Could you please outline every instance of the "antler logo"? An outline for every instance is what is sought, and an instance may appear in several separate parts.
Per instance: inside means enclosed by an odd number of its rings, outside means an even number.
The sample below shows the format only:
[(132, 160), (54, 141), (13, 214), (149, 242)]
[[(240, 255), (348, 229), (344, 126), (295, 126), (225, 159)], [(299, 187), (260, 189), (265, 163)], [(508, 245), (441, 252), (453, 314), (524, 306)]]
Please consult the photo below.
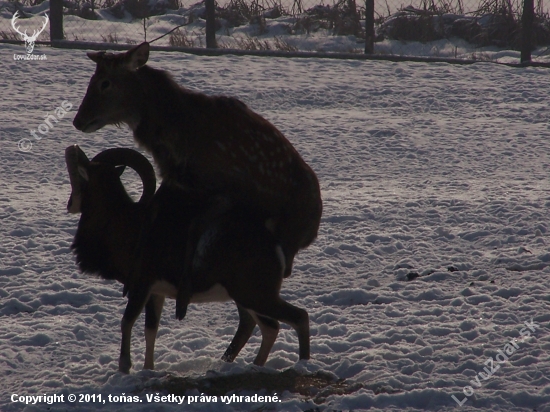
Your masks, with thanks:
[(34, 30), (32, 36), (28, 36), (26, 29), (23, 34), (16, 25), (16, 22), (19, 16), (19, 11), (16, 11), (11, 20), (11, 24), (14, 30), (19, 34), (20, 34), (25, 42), (25, 45), (27, 54), (31, 54), (34, 50), (35, 42), (38, 36), (45, 28), (49, 22), (49, 18), (47, 14), (45, 14), (45, 20), (42, 28), (38, 30)]

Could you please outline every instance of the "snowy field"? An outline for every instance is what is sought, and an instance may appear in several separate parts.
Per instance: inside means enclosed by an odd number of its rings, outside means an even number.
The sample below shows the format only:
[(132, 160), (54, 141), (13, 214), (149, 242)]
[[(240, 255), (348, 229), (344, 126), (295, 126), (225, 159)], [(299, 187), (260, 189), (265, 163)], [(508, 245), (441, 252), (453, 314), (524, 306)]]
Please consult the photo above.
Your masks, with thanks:
[[(518, 69), (487, 63), (465, 66), (400, 62), (242, 57), (203, 57), (174, 53), (153, 52), (148, 64), (171, 71), (179, 84), (207, 93), (237, 96), (280, 128), (320, 177), (325, 212), (317, 241), (298, 256), (292, 276), (283, 283), (282, 297), (310, 313), (312, 360), (298, 363), (297, 333), (283, 325), (265, 369), (252, 366), (261, 339), (257, 330), (233, 365), (219, 360), (237, 328), (237, 312), (233, 303), (192, 305), (183, 323), (174, 320), (174, 301), (167, 301), (157, 339), (155, 372), (143, 371), (144, 348), (143, 317), (135, 324), (132, 348), (134, 367), (128, 376), (117, 373), (121, 318), (126, 303), (121, 286), (78, 273), (70, 248), (79, 216), (65, 214), (70, 185), (63, 157), (65, 147), (77, 142), (90, 157), (111, 146), (135, 147), (130, 131), (109, 127), (87, 136), (73, 128), (72, 121), (95, 67), (83, 51), (36, 48), (35, 54), (47, 54), (46, 61), (13, 61), (13, 54), (23, 53), (23, 46), (0, 45), (0, 285), (0, 411), (280, 410), (497, 411), (550, 411), (550, 250), (550, 124), (548, 68)], [(147, 396), (155, 395), (171, 378), (231, 376), (235, 379), (261, 372), (280, 374), (290, 367), (303, 375), (320, 371), (344, 380), (347, 390), (305, 396), (288, 391), (277, 393), (281, 403), (197, 403), (181, 406), (166, 402), (148, 403)], [(137, 396), (141, 403), (64, 403), (27, 405), (10, 401), (23, 395), (67, 395)], [(50, 128), (43, 120), (66, 100), (73, 107)], [(140, 183), (130, 173), (126, 179), (131, 193), (139, 197)], [(244, 387), (229, 395), (274, 395)], [(184, 395), (202, 395), (196, 388)]]

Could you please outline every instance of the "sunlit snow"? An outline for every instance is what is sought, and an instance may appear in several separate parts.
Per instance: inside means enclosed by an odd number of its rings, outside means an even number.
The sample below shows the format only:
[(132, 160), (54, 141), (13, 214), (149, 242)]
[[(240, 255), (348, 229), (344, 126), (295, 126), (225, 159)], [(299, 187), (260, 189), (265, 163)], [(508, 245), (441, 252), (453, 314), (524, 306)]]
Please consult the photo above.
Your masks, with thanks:
[[(126, 302), (120, 285), (78, 273), (70, 247), (79, 217), (65, 213), (70, 187), (63, 156), (65, 147), (77, 142), (89, 156), (111, 147), (135, 147), (130, 130), (110, 126), (90, 135), (75, 130), (71, 124), (95, 67), (82, 51), (37, 47), (36, 53), (46, 53), (46, 61), (13, 61), (13, 55), (25, 52), (22, 45), (0, 45), (0, 276), (0, 411), (126, 410), (147, 411), (153, 407), (146, 402), (147, 386), (171, 376), (256, 373), (257, 369), (278, 372), (295, 367), (300, 373), (323, 371), (358, 384), (357, 391), (330, 395), (321, 405), (291, 392), (280, 393), (283, 402), (264, 405), (266, 410), (321, 410), (478, 411), (550, 411), (550, 289), (549, 221), (550, 183), (549, 72), (543, 68), (513, 68), (483, 62), (465, 66), (403, 62), (243, 57), (200, 57), (177, 53), (153, 52), (148, 64), (170, 71), (178, 83), (200, 92), (236, 96), (279, 127), (320, 177), (325, 210), (317, 242), (298, 255), (292, 276), (283, 283), (282, 297), (310, 313), (312, 360), (298, 363), (298, 345), (295, 331), (284, 325), (264, 369), (252, 366), (262, 336), (256, 331), (233, 365), (219, 360), (237, 327), (237, 312), (234, 303), (191, 305), (184, 322), (175, 321), (173, 300), (166, 303), (158, 335), (155, 372), (142, 371), (144, 356), (143, 316), (135, 325), (132, 347), (133, 368), (128, 376), (117, 373), (121, 318)], [(45, 394), (138, 394), (145, 403), (27, 405), (11, 402), (11, 396)], [(73, 106), (69, 113), (37, 138), (31, 135), (66, 100)], [(261, 405), (198, 404), (186, 405), (184, 410), (257, 410)], [(139, 196), (140, 183), (134, 174), (124, 179), (132, 196)], [(497, 356), (511, 341), (518, 345), (505, 363), (499, 363)], [(155, 405), (165, 411), (183, 410), (181, 406), (165, 403)], [(531, 320), (537, 325), (528, 337), (520, 335)], [(487, 377), (488, 358), (499, 368)], [(18, 145), (24, 139), (33, 146), (23, 153)]]

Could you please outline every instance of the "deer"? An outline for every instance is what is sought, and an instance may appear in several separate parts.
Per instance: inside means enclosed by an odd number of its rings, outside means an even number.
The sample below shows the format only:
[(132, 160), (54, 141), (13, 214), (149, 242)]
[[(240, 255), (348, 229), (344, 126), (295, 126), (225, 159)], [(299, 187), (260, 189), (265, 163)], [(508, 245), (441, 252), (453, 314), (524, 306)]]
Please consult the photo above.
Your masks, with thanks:
[[(278, 334), (280, 321), (290, 324), (298, 334), (300, 359), (310, 359), (309, 320), (307, 312), (284, 301), (279, 295), (284, 273), (284, 260), (280, 246), (261, 217), (245, 205), (240, 205), (214, 198), (204, 198), (201, 193), (183, 189), (163, 183), (155, 193), (156, 181), (154, 169), (146, 158), (135, 150), (123, 148), (107, 149), (90, 160), (76, 144), (65, 149), (65, 158), (71, 185), (71, 194), (67, 206), (68, 213), (81, 214), (72, 246), (80, 270), (85, 273), (98, 275), (103, 279), (116, 280), (123, 284), (128, 301), (121, 323), (122, 337), (118, 371), (128, 374), (132, 365), (130, 352), (132, 328), (138, 317), (145, 307), (145, 335), (146, 345), (144, 369), (154, 369), (154, 346), (165, 297), (176, 298), (181, 277), (184, 273), (186, 256), (192, 256), (192, 288), (189, 292), (191, 303), (203, 303), (232, 300), (236, 302), (239, 315), (239, 325), (234, 337), (222, 358), (225, 362), (232, 362), (247, 342), (257, 323), (263, 336), (254, 364), (261, 366), (265, 364)], [(199, 235), (194, 254), (186, 253), (188, 227), (196, 215), (211, 207), (218, 209)], [(141, 197), (136, 203), (129, 197), (120, 179), (125, 167), (133, 168), (142, 180), (143, 188)]]
[[(319, 182), (315, 173), (289, 141), (274, 125), (236, 98), (224, 96), (211, 96), (179, 86), (167, 72), (148, 66), (150, 46), (145, 42), (122, 53), (88, 52), (87, 56), (96, 64), (96, 70), (90, 80), (87, 90), (73, 122), (75, 128), (85, 133), (92, 133), (108, 125), (128, 124), (138, 145), (151, 153), (164, 182), (169, 185), (202, 191), (208, 197), (222, 196), (247, 205), (260, 215), (281, 246), (285, 260), (285, 277), (290, 276), (294, 259), (298, 251), (309, 246), (317, 238), (322, 212), (322, 202)], [(185, 291), (190, 290), (189, 276), (183, 276), (176, 302), (176, 318), (183, 319), (189, 298)], [(187, 238), (190, 243), (196, 242), (204, 222), (212, 216), (204, 216), (193, 223)]]
[(19, 11), (16, 11), (13, 16), (11, 20), (11, 24), (13, 29), (22, 37), (25, 42), (25, 46), (27, 54), (33, 53), (34, 48), (36, 40), (39, 34), (41, 34), (49, 22), (49, 18), (47, 14), (45, 14), (45, 20), (41, 29), (33, 31), (33, 35), (29, 36), (27, 34), (27, 29), (23, 34), (15, 24), (19, 16)]

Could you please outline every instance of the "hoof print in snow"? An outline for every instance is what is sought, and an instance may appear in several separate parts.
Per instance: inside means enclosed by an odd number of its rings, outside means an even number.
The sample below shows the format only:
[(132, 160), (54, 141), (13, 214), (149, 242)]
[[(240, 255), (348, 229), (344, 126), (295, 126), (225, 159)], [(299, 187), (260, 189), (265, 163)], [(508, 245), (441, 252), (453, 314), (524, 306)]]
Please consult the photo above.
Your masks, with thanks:
[(415, 272), (410, 272), (406, 275), (405, 280), (407, 281), (411, 281), (419, 277), (420, 276), (419, 273)]

